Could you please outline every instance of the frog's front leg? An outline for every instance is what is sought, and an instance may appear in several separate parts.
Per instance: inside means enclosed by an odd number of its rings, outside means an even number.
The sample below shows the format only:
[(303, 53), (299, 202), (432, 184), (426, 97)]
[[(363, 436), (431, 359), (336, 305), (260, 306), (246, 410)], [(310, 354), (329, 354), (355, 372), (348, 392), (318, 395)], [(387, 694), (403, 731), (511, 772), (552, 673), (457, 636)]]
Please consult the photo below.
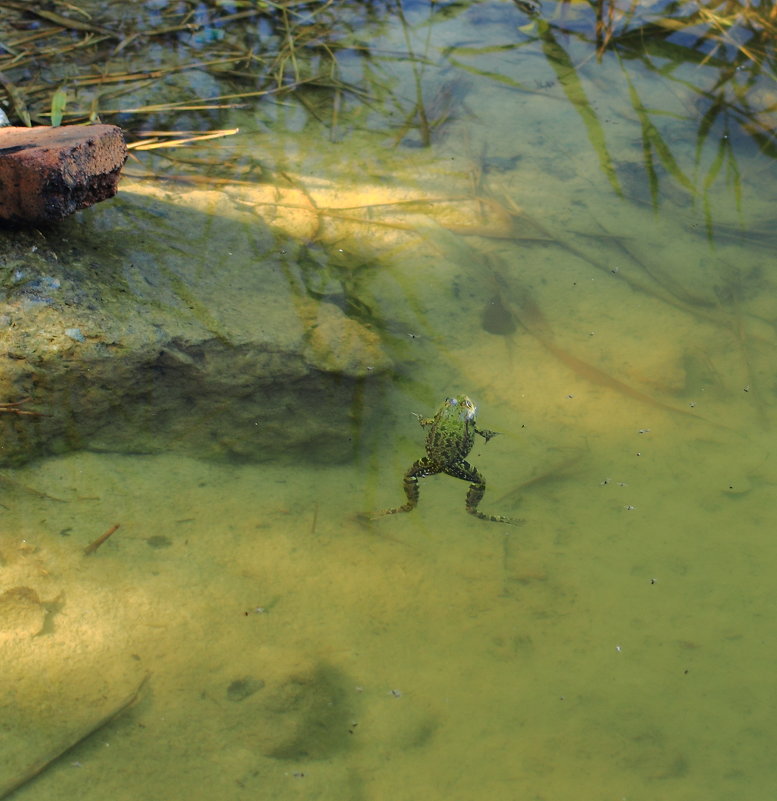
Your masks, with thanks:
[(486, 429), (481, 430), (475, 427), (475, 433), (481, 436), (488, 442), (492, 438), (498, 435), (501, 432), (498, 432)]
[(478, 506), (485, 493), (486, 483), (484, 478), (477, 469), (464, 460), (446, 468), (444, 472), (454, 477), (469, 481), (470, 485), (465, 504), (466, 511), (482, 520), (519, 525), (522, 521), (504, 516), (488, 515), (478, 510)]
[(376, 517), (403, 512), (408, 512), (413, 510), (418, 503), (420, 491), (417, 479), (438, 473), (440, 471), (434, 468), (428, 457), (423, 457), (415, 462), (407, 471), (404, 476), (403, 482), (403, 486), (407, 501), (404, 505), (391, 509), (385, 510), (377, 514)]

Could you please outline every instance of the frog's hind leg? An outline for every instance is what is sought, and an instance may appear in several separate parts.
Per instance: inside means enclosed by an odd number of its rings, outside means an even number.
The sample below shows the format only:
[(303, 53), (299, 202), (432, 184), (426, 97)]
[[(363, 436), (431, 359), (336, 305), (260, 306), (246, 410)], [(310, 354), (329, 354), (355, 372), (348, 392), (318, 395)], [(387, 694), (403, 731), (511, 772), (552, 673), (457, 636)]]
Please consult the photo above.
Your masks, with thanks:
[(437, 473), (440, 470), (434, 468), (427, 457), (423, 457), (412, 465), (405, 474), (403, 481), (403, 486), (407, 501), (404, 505), (392, 509), (388, 509), (377, 513), (376, 517), (399, 513), (412, 511), (417, 505), (420, 492), (418, 483), (418, 479), (424, 477)]
[(477, 508), (485, 493), (486, 485), (485, 479), (479, 471), (467, 462), (462, 461), (445, 468), (444, 472), (453, 477), (468, 481), (470, 485), (465, 504), (466, 511), (482, 520), (518, 525), (521, 521), (504, 516), (489, 515), (482, 512)]

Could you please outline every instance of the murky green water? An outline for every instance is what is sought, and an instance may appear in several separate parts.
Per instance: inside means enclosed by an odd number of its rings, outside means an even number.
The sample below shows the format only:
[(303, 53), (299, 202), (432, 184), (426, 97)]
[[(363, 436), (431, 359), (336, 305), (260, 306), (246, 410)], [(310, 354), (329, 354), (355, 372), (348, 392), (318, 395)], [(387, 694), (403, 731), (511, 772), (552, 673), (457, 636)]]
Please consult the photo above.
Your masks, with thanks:
[[(378, 333), (394, 367), (354, 420), (354, 460), (338, 464), (209, 462), (178, 455), (69, 454), (2, 473), (1, 591), (30, 586), (38, 596), (6, 596), (4, 719), (8, 733), (1, 786), (95, 726), (149, 676), (136, 703), (18, 792), (18, 798), (371, 799), (702, 800), (770, 797), (774, 784), (773, 641), (775, 354), (777, 304), (771, 231), (774, 163), (747, 131), (704, 116), (721, 73), (719, 65), (671, 62), (669, 51), (620, 61), (580, 38), (593, 18), (577, 6), (542, 11), (550, 29), (508, 3), (484, 3), (428, 21), (428, 9), (413, 6), (378, 39), (371, 100), (317, 120), (288, 100), (224, 112), (217, 125), (241, 132), (192, 152), (225, 165), (195, 172), (235, 180), (194, 186), (128, 178), (117, 201), (87, 212), (78, 238), (140, 226), (149, 260), (154, 260), (154, 222), (138, 210), (164, 199), (166, 232), (176, 225), (176, 210), (211, 214), (206, 231), (191, 231), (183, 266), (218, 283), (220, 265), (195, 263), (199, 244), (247, 259), (251, 217), (314, 252), (342, 253), (342, 261), (294, 276), (315, 299), (334, 302)], [(416, 511), (365, 523), (364, 514), (402, 503), (402, 474), (423, 452), (423, 432), (413, 414), (428, 416), (446, 395), (460, 392), (477, 400), (480, 425), (501, 435), (476, 445), (470, 459), (488, 479), (483, 511), (524, 518), (519, 528), (479, 521), (464, 513), (466, 484), (444, 476), (424, 479)], [(96, 553), (84, 557), (83, 547), (116, 522), (122, 526)], [(771, 85), (755, 80), (746, 97), (768, 109)], [(355, 58), (342, 79), (362, 81), (365, 63)]]

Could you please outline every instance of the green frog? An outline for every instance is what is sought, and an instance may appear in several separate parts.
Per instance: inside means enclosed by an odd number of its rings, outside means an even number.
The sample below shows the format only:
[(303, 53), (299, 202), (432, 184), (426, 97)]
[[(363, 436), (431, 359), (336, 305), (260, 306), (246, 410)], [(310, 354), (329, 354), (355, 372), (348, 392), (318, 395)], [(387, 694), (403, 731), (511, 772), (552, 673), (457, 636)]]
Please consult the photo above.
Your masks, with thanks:
[(515, 524), (521, 522), (507, 517), (483, 514), (477, 508), (485, 493), (486, 483), (480, 472), (465, 460), (474, 445), (476, 434), (481, 436), (488, 442), (498, 432), (478, 428), (476, 424), (477, 407), (468, 396), (448, 397), (432, 418), (418, 418), (422, 427), (430, 427), (425, 440), (426, 455), (415, 462), (405, 473), (403, 486), (408, 501), (402, 506), (381, 512), (379, 516), (412, 511), (419, 501), (418, 479), (441, 473), (470, 482), (465, 506), (467, 512), (481, 519), (496, 522)]

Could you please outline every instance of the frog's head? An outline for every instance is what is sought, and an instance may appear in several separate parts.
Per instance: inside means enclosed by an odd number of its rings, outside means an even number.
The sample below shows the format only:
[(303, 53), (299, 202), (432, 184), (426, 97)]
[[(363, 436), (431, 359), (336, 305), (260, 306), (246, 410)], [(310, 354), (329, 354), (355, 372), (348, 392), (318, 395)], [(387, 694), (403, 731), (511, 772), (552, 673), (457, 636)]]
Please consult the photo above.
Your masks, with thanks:
[(473, 401), (465, 394), (460, 396), (447, 398), (445, 402), (444, 407), (447, 416), (456, 418), (462, 422), (475, 420), (477, 408)]

